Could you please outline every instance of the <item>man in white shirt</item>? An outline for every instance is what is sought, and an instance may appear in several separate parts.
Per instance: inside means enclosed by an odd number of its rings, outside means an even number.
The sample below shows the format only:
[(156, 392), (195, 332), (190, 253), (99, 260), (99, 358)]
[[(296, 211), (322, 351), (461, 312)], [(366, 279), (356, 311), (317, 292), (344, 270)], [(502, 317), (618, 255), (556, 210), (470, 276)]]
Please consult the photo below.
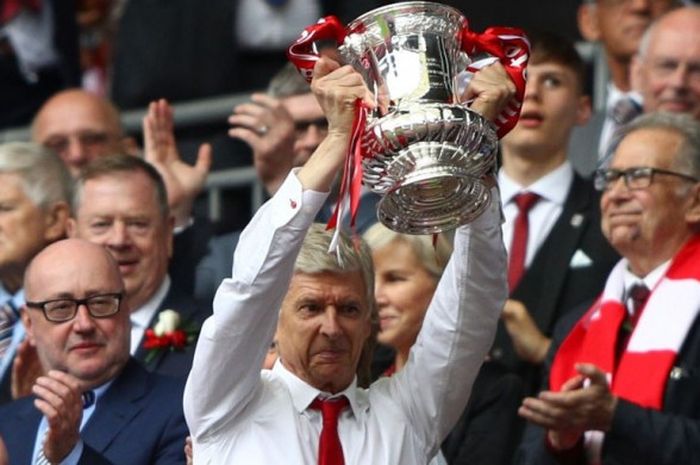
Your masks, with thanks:
[[(262, 207), (242, 235), (235, 256), (232, 277), (223, 281), (215, 297), (214, 314), (203, 325), (184, 399), (187, 422), (194, 440), (194, 463), (312, 464), (327, 456), (319, 454), (320, 436), (327, 437), (337, 422), (322, 427), (322, 414), (309, 406), (329, 398), (350, 403), (338, 416), (337, 435), (345, 464), (425, 464), (430, 460), (469, 398), (470, 387), (490, 343), (505, 295), (505, 259), (500, 230), (500, 208), (497, 201), (475, 223), (457, 230), (454, 255), (441, 281), (406, 367), (393, 377), (376, 382), (367, 390), (357, 388), (355, 374), (365, 342), (373, 333), (373, 277), (367, 247), (343, 238), (338, 246), (339, 260), (327, 253), (330, 236), (314, 227), (306, 234), (344, 160), (349, 142), (356, 98), (363, 98), (368, 105), (374, 106), (359, 73), (323, 57), (316, 66), (312, 87), (329, 121), (329, 134), (302, 169), (292, 172), (273, 198)], [(498, 64), (478, 72), (470, 86), (476, 98), (471, 108), (492, 120), (513, 94), (513, 87)], [(259, 371), (277, 325), (279, 315), (278, 347), (280, 359), (271, 370)]]

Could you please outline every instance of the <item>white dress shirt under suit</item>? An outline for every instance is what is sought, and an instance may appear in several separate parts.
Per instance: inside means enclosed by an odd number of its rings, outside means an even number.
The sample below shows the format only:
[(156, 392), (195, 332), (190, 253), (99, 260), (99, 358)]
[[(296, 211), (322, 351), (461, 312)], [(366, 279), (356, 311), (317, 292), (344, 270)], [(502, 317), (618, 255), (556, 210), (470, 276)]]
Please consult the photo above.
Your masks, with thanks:
[[(308, 408), (315, 397), (322, 393), (290, 372), (279, 362), (270, 370), (259, 370), (275, 331), (279, 309), (293, 274), (294, 263), (307, 229), (327, 195), (303, 189), (292, 172), (274, 197), (260, 209), (241, 236), (235, 255), (232, 277), (223, 281), (216, 294), (213, 315), (203, 325), (184, 396), (185, 415), (194, 443), (194, 462), (198, 464), (316, 464), (319, 436), (322, 427), (320, 414)], [(488, 211), (469, 226), (457, 230), (453, 255), (427, 312), (423, 326), (405, 368), (390, 378), (382, 378), (367, 389), (357, 388), (355, 381), (343, 393), (351, 405), (340, 415), (338, 428), (346, 465), (425, 464), (435, 455), (443, 439), (464, 409), (475, 377), (493, 340), (496, 326), (507, 293), (505, 273), (506, 261), (501, 232), (500, 200), (494, 188), (494, 199)]]

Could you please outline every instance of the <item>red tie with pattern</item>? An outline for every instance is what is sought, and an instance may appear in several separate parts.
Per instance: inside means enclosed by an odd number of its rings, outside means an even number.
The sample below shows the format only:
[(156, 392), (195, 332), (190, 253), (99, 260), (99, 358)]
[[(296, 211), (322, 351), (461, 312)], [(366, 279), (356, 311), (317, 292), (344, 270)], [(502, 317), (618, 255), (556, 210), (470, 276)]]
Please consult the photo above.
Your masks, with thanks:
[(342, 397), (324, 400), (317, 398), (313, 401), (310, 407), (321, 411), (322, 415), (323, 425), (319, 442), (319, 452), (318, 465), (344, 465), (344, 458), (341, 444), (339, 439), (337, 427), (339, 414), (348, 406), (348, 399), (343, 395)]
[(525, 260), (527, 248), (529, 224), (528, 219), (529, 211), (539, 199), (539, 195), (531, 192), (525, 192), (515, 196), (514, 200), (519, 210), (515, 220), (509, 258), (508, 277), (509, 290), (512, 292), (521, 278), (525, 268)]

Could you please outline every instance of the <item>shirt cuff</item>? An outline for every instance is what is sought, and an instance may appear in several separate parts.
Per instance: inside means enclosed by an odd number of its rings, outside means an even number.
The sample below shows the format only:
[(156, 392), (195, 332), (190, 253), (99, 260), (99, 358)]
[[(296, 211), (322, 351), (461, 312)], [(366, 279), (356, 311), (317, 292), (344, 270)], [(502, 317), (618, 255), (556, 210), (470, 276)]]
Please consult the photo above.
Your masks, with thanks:
[(60, 462), (60, 465), (77, 465), (83, 452), (84, 446), (82, 439), (79, 439), (75, 446), (69, 454), (64, 460)]
[(271, 216), (273, 227), (278, 227), (288, 224), (297, 227), (308, 228), (308, 217), (313, 218), (321, 208), (329, 194), (310, 190), (304, 190), (297, 176), (298, 168), (291, 171), (270, 202), (270, 207), (273, 212)]

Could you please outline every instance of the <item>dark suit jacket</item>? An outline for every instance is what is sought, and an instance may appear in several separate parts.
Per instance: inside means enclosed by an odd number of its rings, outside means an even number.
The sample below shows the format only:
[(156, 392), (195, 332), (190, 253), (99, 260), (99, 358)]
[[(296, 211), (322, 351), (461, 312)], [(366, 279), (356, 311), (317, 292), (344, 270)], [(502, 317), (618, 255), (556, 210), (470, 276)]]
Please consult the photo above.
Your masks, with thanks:
[(74, 0), (46, 0), (53, 12), (53, 42), (54, 48), (58, 55), (58, 60), (55, 65), (42, 70), (38, 74), (36, 83), (29, 83), (20, 73), (15, 54), (0, 54), (0, 109), (0, 127), (19, 126), (29, 123), (36, 112), (46, 99), (59, 90), (80, 85), (80, 71), (78, 45), (78, 31), (75, 19), (76, 9)]
[[(603, 447), (603, 465), (671, 465), (696, 463), (700, 444), (700, 319), (696, 319), (684, 342), (666, 386), (663, 409), (659, 411), (643, 408), (621, 399), (614, 414), (611, 431), (607, 433)], [(586, 464), (582, 457), (574, 457), (570, 462), (559, 462), (548, 452), (544, 442), (544, 430), (529, 424), (515, 462), (520, 465), (545, 465), (561, 463)], [(590, 303), (569, 314), (557, 327), (548, 358), (547, 369), (551, 363), (558, 347), (573, 326), (589, 307)]]
[[(203, 322), (212, 312), (211, 305), (197, 301), (173, 282), (168, 292), (150, 322), (148, 327), (152, 329), (158, 320), (158, 314), (162, 311), (168, 309), (174, 310), (180, 314), (181, 320), (180, 327), (185, 328), (193, 325), (198, 331)], [(149, 353), (143, 346), (142, 342), (134, 357), (145, 366), (147, 370), (164, 375), (180, 378), (186, 378), (191, 367), (196, 343), (191, 343), (182, 351), (164, 350), (146, 364), (146, 359)]]
[[(85, 465), (113, 464), (146, 465), (161, 464), (165, 465), (184, 464), (185, 459), (183, 451), (184, 441), (188, 433), (182, 410), (182, 396), (185, 382), (146, 372), (138, 363), (131, 359), (109, 388), (99, 400), (92, 415), (80, 433), (86, 447), (78, 464)], [(33, 405), (33, 398), (29, 397), (14, 402), (0, 408), (0, 433), (8, 451), (10, 465), (26, 465), (31, 463), (31, 456), (41, 415)]]
[[(599, 194), (594, 190), (592, 182), (575, 175), (561, 214), (547, 238), (538, 251), (517, 287), (511, 293), (510, 298), (523, 302), (541, 331), (547, 335), (551, 335), (556, 322), (564, 313), (593, 298), (601, 292), (609, 272), (619, 258), (602, 234), (600, 226)], [(495, 342), (490, 354), (493, 361), (524, 377), (527, 392), (535, 387), (534, 383), (539, 377), (530, 364), (520, 361), (515, 353), (509, 336), (503, 324), (499, 323)], [(572, 258), (582, 253), (591, 259), (588, 266), (572, 266)]]
[(568, 158), (577, 172), (583, 176), (589, 176), (594, 172), (598, 165), (599, 157), (599, 144), (605, 118), (605, 112), (595, 112), (586, 125), (575, 127), (572, 132), (567, 151)]

